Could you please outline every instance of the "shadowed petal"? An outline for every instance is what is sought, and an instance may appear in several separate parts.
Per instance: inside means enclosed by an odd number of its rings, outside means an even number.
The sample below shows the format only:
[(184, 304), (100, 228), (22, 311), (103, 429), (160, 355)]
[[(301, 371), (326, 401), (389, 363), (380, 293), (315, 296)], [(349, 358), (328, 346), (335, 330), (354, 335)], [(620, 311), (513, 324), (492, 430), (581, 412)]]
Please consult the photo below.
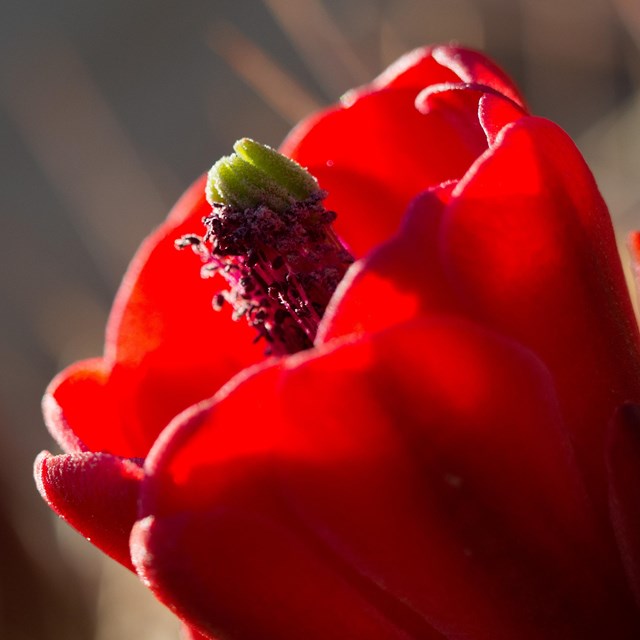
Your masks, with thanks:
[(607, 467), (609, 483), (609, 492), (611, 515), (624, 566), (631, 586), (635, 594), (637, 604), (640, 609), (640, 429), (640, 406), (628, 404), (620, 408), (612, 422), (607, 451)]
[[(329, 637), (380, 638), (394, 629), (415, 638), (466, 637), (482, 640), (601, 638), (605, 630), (614, 638), (631, 638), (626, 587), (607, 565), (571, 453), (548, 374), (528, 351), (468, 323), (445, 319), (404, 325), (314, 356), (303, 355), (257, 373), (176, 423), (148, 458), (142, 512), (147, 517), (135, 526), (133, 562), (160, 598), (175, 605), (179, 613), (192, 623), (231, 638), (276, 638), (323, 637), (325, 618), (338, 624)], [(287, 608), (287, 627), (282, 627), (279, 612)]]
[(276, 420), (284, 426), (279, 464), (285, 491), (311, 529), (360, 572), (418, 611), (447, 637), (471, 637), (475, 640), (550, 639), (631, 638), (639, 631), (629, 609), (629, 595), (600, 538), (583, 491), (558, 409), (551, 377), (530, 354), (502, 338), (460, 321), (436, 320), (397, 327), (292, 370), (277, 387), (285, 415)]
[(526, 345), (548, 365), (553, 375), (567, 426), (590, 492), (596, 502), (605, 528), (608, 517), (602, 453), (606, 426), (616, 406), (627, 399), (640, 397), (640, 354), (637, 328), (622, 273), (608, 213), (586, 165), (565, 133), (547, 121), (527, 116), (504, 126), (504, 120), (519, 113), (504, 103), (486, 104), (485, 123), (491, 121), (502, 131), (493, 147), (478, 160), (461, 182), (431, 190), (417, 198), (410, 207), (399, 233), (352, 268), (334, 297), (317, 337), (319, 343), (338, 336), (378, 330), (408, 319), (443, 311), (470, 317)]
[(622, 272), (608, 212), (589, 170), (568, 136), (552, 123), (538, 118), (524, 118), (504, 129), (496, 146), (482, 158), (456, 187), (440, 227), (440, 259), (464, 313), (527, 346), (543, 360), (552, 373), (569, 433), (589, 490), (603, 517), (607, 517), (603, 451), (606, 426), (616, 406), (625, 400), (640, 397), (640, 356), (638, 332)]
[(149, 474), (142, 510), (148, 516), (137, 523), (132, 536), (132, 553), (137, 571), (161, 600), (171, 605), (182, 618), (206, 634), (217, 634), (230, 640), (295, 640), (354, 639), (396, 640), (418, 637), (428, 640), (443, 640), (420, 621), (420, 635), (409, 634), (384, 615), (387, 597), (375, 590), (360, 589), (359, 577), (334, 558), (332, 552), (314, 539), (284, 505), (274, 484), (273, 430), (263, 423), (262, 413), (269, 410), (269, 402), (264, 396), (264, 382), (274, 381), (278, 368), (266, 369), (258, 379), (250, 378), (223, 400), (213, 415), (209, 404), (194, 412), (162, 438), (169, 448), (149, 457), (147, 464)]

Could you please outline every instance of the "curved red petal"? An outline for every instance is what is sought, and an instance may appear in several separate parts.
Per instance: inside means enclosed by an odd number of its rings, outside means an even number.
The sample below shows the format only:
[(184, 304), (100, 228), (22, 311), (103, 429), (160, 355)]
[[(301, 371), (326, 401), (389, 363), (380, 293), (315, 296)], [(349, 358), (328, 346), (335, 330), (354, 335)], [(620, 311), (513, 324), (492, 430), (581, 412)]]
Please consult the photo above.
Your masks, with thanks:
[(486, 135), (489, 146), (493, 147), (496, 143), (498, 136), (504, 127), (526, 115), (525, 111), (513, 102), (500, 96), (489, 93), (485, 93), (480, 99), (478, 113), (478, 117), (482, 127)]
[(640, 406), (628, 404), (621, 407), (612, 422), (607, 450), (607, 464), (611, 517), (627, 575), (636, 598), (636, 603), (640, 608)]
[[(297, 640), (301, 638), (312, 640), (337, 639), (408, 640), (412, 637), (394, 627), (365, 599), (361, 598), (347, 581), (334, 574), (325, 556), (291, 532), (284, 515), (272, 513), (267, 519), (230, 499), (218, 511), (201, 514), (197, 523), (187, 514), (144, 519), (135, 525), (132, 538), (135, 565), (139, 574), (160, 599), (207, 637), (217, 636), (234, 640)], [(426, 640), (443, 640), (438, 634), (418, 636)]]
[(408, 206), (400, 232), (388, 242), (383, 244), (352, 267), (335, 293), (319, 328), (316, 342), (320, 344), (341, 336), (379, 331), (427, 313), (453, 309), (454, 300), (439, 262), (438, 247), (438, 235), (443, 215), (455, 183), (449, 183), (424, 192)]
[(416, 194), (441, 182), (461, 177), (473, 162), (486, 148), (486, 138), (477, 120), (477, 96), (466, 104), (466, 117), (461, 117), (457, 97), (443, 96), (438, 105), (426, 114), (420, 113), (415, 107), (416, 89), (384, 89), (364, 95), (347, 107), (334, 109), (314, 121), (303, 137), (297, 137), (294, 144), (284, 144), (282, 149), (317, 177), (322, 188), (328, 191), (327, 207), (338, 211), (336, 230), (357, 257), (389, 237), (397, 228), (407, 205)]
[(132, 527), (136, 519), (139, 488), (143, 473), (142, 468), (134, 461), (99, 453), (82, 453), (54, 456), (47, 452), (42, 452), (35, 462), (34, 475), (39, 492), (51, 508), (97, 547), (129, 569), (133, 570), (129, 549), (129, 539)]
[(499, 141), (456, 187), (440, 230), (440, 257), (464, 312), (532, 349), (551, 370), (568, 428), (590, 491), (602, 514), (607, 514), (603, 451), (606, 426), (616, 406), (626, 400), (640, 398), (640, 353), (638, 331), (622, 272), (608, 212), (588, 168), (568, 136), (554, 124), (538, 118), (524, 118), (504, 129)]
[[(341, 284), (324, 316), (317, 338), (318, 344), (342, 335), (379, 330), (426, 313), (436, 312), (440, 309), (454, 310), (458, 306), (440, 263), (439, 248), (440, 224), (456, 182), (448, 182), (428, 190), (413, 200), (405, 212), (403, 222), (398, 233), (373, 251), (353, 267)], [(494, 94), (486, 87), (473, 85), (437, 85), (422, 92), (416, 101), (417, 108), (426, 113), (441, 107), (451, 121), (457, 120), (462, 131), (471, 112), (479, 105), (479, 120), (490, 144), (494, 143), (496, 134), (508, 125), (524, 116), (524, 111), (510, 100)]]
[(423, 615), (447, 637), (471, 637), (475, 640), (630, 637), (639, 630), (629, 615), (629, 597), (617, 567), (611, 563), (592, 520), (564, 432), (550, 376), (529, 353), (503, 339), (463, 322), (446, 319), (402, 325), (294, 369), (277, 387), (285, 408), (276, 421), (284, 426), (278, 465), (286, 493), (307, 525), (348, 562)]
[(509, 98), (525, 109), (526, 105), (518, 89), (510, 78), (496, 64), (481, 53), (470, 49), (454, 46), (439, 46), (434, 48), (432, 53), (433, 57), (438, 63), (454, 72), (462, 82), (482, 84), (494, 89), (499, 93)]
[[(627, 616), (628, 594), (620, 573), (612, 571), (595, 529), (563, 429), (550, 376), (528, 352), (475, 326), (449, 319), (405, 325), (329, 351), (299, 356), (252, 376), (175, 427), (147, 459), (142, 512), (148, 517), (136, 526), (134, 564), (159, 597), (198, 627), (237, 638), (250, 638), (260, 630), (264, 638), (322, 637), (325, 619), (339, 625), (329, 637), (346, 638), (359, 625), (358, 639), (386, 637), (388, 624), (414, 638), (469, 637), (480, 640), (600, 638), (606, 630), (612, 638), (631, 638), (638, 630)], [(279, 608), (287, 608), (286, 626), (279, 627)], [(322, 601), (323, 619), (318, 618), (316, 603)]]
[(125, 457), (144, 457), (160, 432), (175, 415), (192, 404), (210, 396), (238, 371), (263, 358), (263, 346), (252, 343), (255, 335), (245, 323), (233, 322), (227, 313), (216, 313), (210, 302), (222, 283), (199, 278), (200, 262), (198, 256), (175, 250), (174, 241), (186, 233), (199, 233), (203, 228), (201, 219), (209, 210), (201, 179), (191, 187), (173, 209), (167, 221), (144, 242), (129, 268), (115, 302), (108, 328), (104, 359), (75, 365), (56, 378), (47, 391), (46, 402), (55, 410), (47, 412), (55, 418), (49, 420), (54, 436), (65, 450), (74, 451), (82, 448), (74, 438), (91, 450), (108, 452)]
[[(450, 124), (451, 129), (458, 131), (461, 139), (466, 141), (469, 146), (469, 152), (475, 153), (477, 158), (487, 147), (486, 133), (485, 129), (478, 126), (480, 123), (479, 119), (480, 101), (487, 95), (491, 95), (504, 101), (510, 102), (518, 112), (518, 118), (524, 114), (512, 102), (498, 94), (494, 94), (494, 90), (483, 85), (464, 83), (445, 83), (430, 86), (421, 91), (415, 99), (415, 105), (418, 111), (426, 115), (439, 111)], [(483, 142), (478, 143), (481, 137)], [(461, 142), (460, 146), (465, 143)]]
[(517, 87), (504, 71), (482, 53), (473, 50), (452, 45), (431, 46), (421, 47), (409, 52), (401, 57), (370, 83), (364, 87), (348, 92), (343, 100), (348, 103), (369, 92), (384, 88), (411, 88), (419, 90), (431, 85), (453, 82), (476, 83), (490, 87), (518, 104), (521, 108), (526, 108), (524, 101)]
[[(156, 448), (148, 458), (142, 514), (151, 514), (137, 523), (132, 536), (132, 555), (138, 573), (162, 601), (201, 632), (235, 640), (274, 639), (406, 639), (413, 637), (400, 630), (378, 609), (377, 594), (360, 593), (356, 577), (336, 571), (333, 555), (304, 531), (274, 491), (274, 433), (260, 415), (269, 408), (261, 398), (265, 382), (274, 382), (279, 368), (271, 368), (242, 384), (212, 410), (210, 405), (193, 412), (184, 423), (176, 427), (172, 438), (163, 438), (167, 446)], [(427, 628), (420, 637), (429, 640), (443, 640)]]
[[(103, 408), (108, 410), (113, 405), (105, 401), (105, 386), (108, 376), (102, 359), (96, 358), (75, 363), (56, 376), (48, 386), (43, 398), (42, 407), (45, 423), (50, 433), (63, 450), (69, 453), (88, 451), (93, 447), (86, 444), (83, 439), (88, 438), (93, 446), (96, 435), (107, 434), (107, 439), (118, 439), (110, 431), (115, 427), (109, 411), (96, 412), (95, 408), (103, 404)], [(74, 398), (82, 398), (82, 402), (74, 402)], [(67, 404), (67, 410), (62, 408)]]

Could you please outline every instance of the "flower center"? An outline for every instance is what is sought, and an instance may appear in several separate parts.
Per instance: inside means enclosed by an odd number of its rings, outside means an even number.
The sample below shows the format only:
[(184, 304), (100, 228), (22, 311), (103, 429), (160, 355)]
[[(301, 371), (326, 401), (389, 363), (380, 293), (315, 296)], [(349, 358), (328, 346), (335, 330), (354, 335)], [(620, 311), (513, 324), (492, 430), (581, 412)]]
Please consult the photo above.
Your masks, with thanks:
[(319, 187), (315, 178), (299, 165), (270, 148), (245, 138), (234, 144), (235, 154), (221, 159), (211, 169), (207, 184), (207, 199), (212, 205), (212, 212), (202, 220), (207, 230), (203, 237), (188, 234), (175, 243), (179, 249), (190, 245), (203, 259), (202, 277), (210, 277), (220, 273), (229, 287), (214, 296), (213, 305), (218, 312), (228, 303), (233, 309), (232, 319), (244, 318), (257, 332), (256, 340), (263, 338), (268, 344), (267, 353), (280, 355), (297, 352), (311, 347), (320, 321), (332, 295), (353, 259), (340, 242), (331, 226), (337, 215), (325, 209), (322, 202), (326, 195)]

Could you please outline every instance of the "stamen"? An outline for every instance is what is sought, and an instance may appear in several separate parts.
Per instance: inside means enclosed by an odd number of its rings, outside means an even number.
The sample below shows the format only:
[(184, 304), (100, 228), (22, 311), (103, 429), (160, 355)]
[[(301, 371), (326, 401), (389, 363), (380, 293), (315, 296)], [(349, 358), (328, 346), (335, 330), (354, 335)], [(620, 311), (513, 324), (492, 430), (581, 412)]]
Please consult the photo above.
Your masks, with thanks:
[(219, 312), (227, 302), (232, 308), (234, 321), (243, 318), (257, 330), (257, 339), (264, 338), (269, 344), (268, 352), (278, 355), (293, 353), (311, 347), (328, 302), (353, 259), (337, 238), (331, 226), (337, 214), (324, 208), (322, 201), (326, 196), (312, 176), (296, 163), (270, 148), (245, 138), (234, 145), (235, 154), (218, 161), (210, 171), (206, 195), (212, 206), (212, 213), (203, 219), (206, 230), (204, 237), (189, 234), (175, 242), (178, 248), (191, 247), (205, 262), (200, 275), (207, 278), (219, 273), (227, 282), (229, 288), (213, 297), (213, 308)]

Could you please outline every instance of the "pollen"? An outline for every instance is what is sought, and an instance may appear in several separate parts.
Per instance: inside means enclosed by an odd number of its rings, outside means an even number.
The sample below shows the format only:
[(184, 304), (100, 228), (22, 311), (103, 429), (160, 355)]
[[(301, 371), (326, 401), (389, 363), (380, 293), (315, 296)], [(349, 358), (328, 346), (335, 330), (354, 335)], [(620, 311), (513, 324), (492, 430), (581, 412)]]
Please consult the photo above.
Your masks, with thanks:
[(337, 214), (322, 206), (326, 194), (306, 170), (268, 147), (245, 139), (234, 146), (238, 153), (218, 161), (210, 171), (207, 196), (212, 205), (212, 212), (202, 220), (206, 229), (204, 235), (189, 234), (176, 241), (177, 248), (191, 247), (203, 260), (202, 277), (222, 275), (228, 287), (214, 296), (213, 309), (222, 312), (228, 305), (235, 321), (247, 321), (256, 331), (256, 340), (265, 339), (268, 353), (278, 355), (297, 352), (312, 347), (318, 326), (330, 299), (353, 259), (331, 228)]

